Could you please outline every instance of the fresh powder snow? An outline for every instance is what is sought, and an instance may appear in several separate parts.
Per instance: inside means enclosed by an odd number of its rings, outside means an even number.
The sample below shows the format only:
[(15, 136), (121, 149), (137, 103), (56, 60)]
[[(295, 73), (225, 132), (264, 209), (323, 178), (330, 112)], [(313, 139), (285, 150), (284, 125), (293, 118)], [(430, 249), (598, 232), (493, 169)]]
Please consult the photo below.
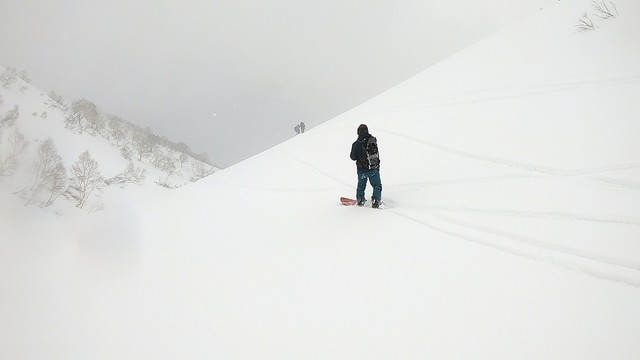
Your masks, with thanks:
[[(592, 15), (595, 29), (581, 32), (576, 26), (582, 14), (594, 12), (590, 1), (563, 0), (533, 16), (478, 43), (355, 108), (265, 152), (194, 183), (134, 204), (124, 202), (94, 213), (62, 216), (34, 207), (27, 207), (7, 190), (0, 193), (0, 359), (640, 359), (640, 130), (640, 3), (633, 0), (615, 0), (618, 16), (604, 20)], [(341, 206), (339, 196), (355, 197), (356, 169), (348, 154), (359, 124), (365, 123), (379, 142), (385, 210)]]

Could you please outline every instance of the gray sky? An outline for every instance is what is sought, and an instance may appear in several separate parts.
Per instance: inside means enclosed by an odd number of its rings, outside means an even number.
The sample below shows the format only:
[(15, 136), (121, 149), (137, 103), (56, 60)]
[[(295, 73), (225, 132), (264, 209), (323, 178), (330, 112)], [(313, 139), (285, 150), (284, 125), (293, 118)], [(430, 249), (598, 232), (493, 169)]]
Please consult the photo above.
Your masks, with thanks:
[(380, 0), (376, 1), (318, 0), (0, 0), (0, 64), (27, 71), (36, 86), (46, 91), (53, 90), (68, 99), (87, 98), (103, 111), (152, 129), (174, 141), (185, 141), (195, 152), (207, 152), (213, 162), (226, 167), (295, 135), (293, 127), (301, 120), (310, 128), (355, 106), (499, 29), (538, 10), (552, 0), (503, 0), (483, 1), (461, 0)]

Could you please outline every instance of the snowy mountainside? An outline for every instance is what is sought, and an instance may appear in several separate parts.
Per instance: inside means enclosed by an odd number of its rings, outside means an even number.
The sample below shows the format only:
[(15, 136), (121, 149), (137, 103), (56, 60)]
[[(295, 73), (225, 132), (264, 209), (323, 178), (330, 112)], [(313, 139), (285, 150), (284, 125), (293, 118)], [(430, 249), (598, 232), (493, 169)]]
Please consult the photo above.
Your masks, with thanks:
[[(133, 124), (114, 116), (101, 113), (95, 105), (86, 100), (68, 101), (53, 92), (47, 95), (31, 85), (24, 74), (19, 75), (15, 69), (0, 67), (1, 79), (0, 94), (0, 183), (4, 191), (16, 194), (27, 204), (50, 208), (53, 212), (71, 211), (74, 205), (93, 211), (117, 203), (119, 198), (132, 200), (160, 195), (168, 190), (190, 183), (210, 174), (218, 169), (196, 158), (184, 144), (177, 145)], [(97, 167), (95, 173), (101, 177), (82, 206), (73, 190), (73, 167), (86, 150)], [(39, 179), (37, 166), (43, 163), (43, 158), (53, 163), (60, 162), (62, 166), (57, 175), (52, 166), (40, 172), (49, 172), (49, 178), (63, 181), (56, 190), (51, 180)], [(46, 145), (49, 152), (40, 153)]]
[[(190, 185), (132, 207), (108, 208), (80, 223), (73, 217), (26, 216), (18, 208), (0, 214), (0, 296), (0, 354), (2, 358), (151, 359), (636, 359), (640, 358), (640, 145), (637, 141), (640, 85), (639, 4), (632, 0), (615, 0), (619, 16), (596, 21), (590, 0), (562, 0), (531, 18), (486, 39), (346, 113), (273, 148)], [(384, 210), (340, 206), (338, 198), (355, 194), (356, 170), (348, 155), (360, 123), (366, 123), (380, 145)], [(598, 27), (581, 33), (575, 26), (586, 11)]]

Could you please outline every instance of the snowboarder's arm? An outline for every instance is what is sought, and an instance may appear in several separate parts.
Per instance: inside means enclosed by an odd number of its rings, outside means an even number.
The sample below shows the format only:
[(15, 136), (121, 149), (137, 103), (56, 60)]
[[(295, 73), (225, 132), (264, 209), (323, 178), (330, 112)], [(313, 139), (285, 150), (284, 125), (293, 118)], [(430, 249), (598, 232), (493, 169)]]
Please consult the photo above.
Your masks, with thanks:
[(358, 142), (359, 141), (357, 141), (352, 144), (351, 154), (350, 152), (350, 158), (354, 161), (356, 161), (360, 159), (361, 157), (361, 147)]

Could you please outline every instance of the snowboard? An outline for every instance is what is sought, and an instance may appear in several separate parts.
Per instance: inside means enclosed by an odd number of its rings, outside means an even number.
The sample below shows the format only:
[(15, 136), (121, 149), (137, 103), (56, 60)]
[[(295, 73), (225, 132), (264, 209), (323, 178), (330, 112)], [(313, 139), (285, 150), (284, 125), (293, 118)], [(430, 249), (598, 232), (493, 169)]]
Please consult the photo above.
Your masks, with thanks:
[(357, 204), (357, 200), (352, 199), (344, 197), (341, 197), (340, 200), (341, 203), (346, 206), (352, 206)]
[[(357, 204), (357, 200), (349, 198), (343, 197), (341, 197), (340, 200), (341, 203), (346, 206), (353, 206)], [(386, 209), (387, 207), (384, 202), (382, 202), (379, 207), (378, 209)], [(369, 207), (371, 206), (366, 206)]]

